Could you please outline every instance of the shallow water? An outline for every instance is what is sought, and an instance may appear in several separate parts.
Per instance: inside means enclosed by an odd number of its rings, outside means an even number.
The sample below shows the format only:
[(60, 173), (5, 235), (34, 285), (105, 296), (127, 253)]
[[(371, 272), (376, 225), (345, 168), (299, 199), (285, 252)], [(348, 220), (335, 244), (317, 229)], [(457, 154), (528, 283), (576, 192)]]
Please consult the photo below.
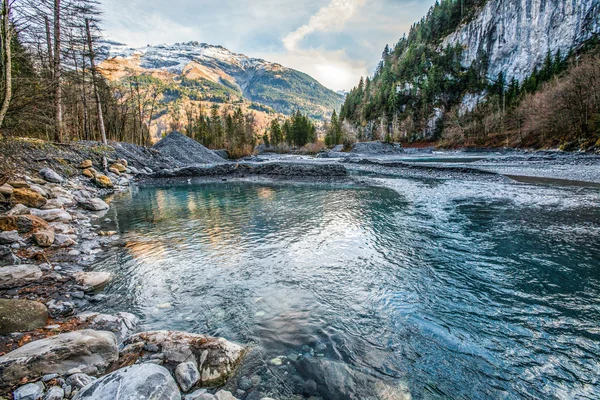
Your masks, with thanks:
[[(267, 395), (277, 398), (314, 394), (326, 399), (481, 398), (596, 398), (600, 397), (600, 198), (598, 190), (583, 188), (560, 188), (496, 182), (418, 180), (376, 177), (377, 188), (334, 186), (233, 183), (211, 183), (165, 187), (140, 187), (113, 201), (110, 217), (127, 245), (107, 251), (96, 268), (119, 275), (108, 289), (107, 311), (132, 311), (143, 319), (143, 329), (175, 329), (221, 336), (255, 348), (229, 387), (233, 392), (242, 377), (253, 377), (254, 387), (246, 392), (246, 399)], [(281, 355), (290, 357), (280, 366), (272, 365), (269, 360)]]

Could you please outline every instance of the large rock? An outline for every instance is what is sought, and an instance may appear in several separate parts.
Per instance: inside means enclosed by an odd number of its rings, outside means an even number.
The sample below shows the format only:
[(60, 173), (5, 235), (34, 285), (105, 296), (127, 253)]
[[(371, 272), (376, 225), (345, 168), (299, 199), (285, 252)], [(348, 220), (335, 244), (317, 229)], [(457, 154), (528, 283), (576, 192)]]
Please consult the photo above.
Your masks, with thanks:
[(48, 229), (49, 227), (48, 223), (40, 218), (30, 215), (17, 215), (13, 216), (0, 216), (0, 231), (12, 231), (16, 230), (21, 234), (29, 234), (41, 229)]
[(33, 233), (32, 237), (37, 245), (41, 247), (50, 247), (54, 244), (55, 238), (55, 234), (53, 229), (49, 227), (50, 228), (40, 229)]
[(29, 343), (5, 355), (0, 358), (0, 387), (12, 386), (24, 379), (33, 380), (48, 374), (54, 374), (65, 375), (69, 370), (78, 369), (87, 374), (96, 376), (104, 373), (118, 361), (118, 353), (117, 340), (114, 334), (110, 332), (89, 330), (83, 330), (63, 334)]
[(29, 383), (25, 385), (20, 387), (13, 392), (13, 400), (41, 400), (44, 392), (44, 386), (42, 382), (38, 382), (36, 383)]
[(15, 230), (13, 231), (0, 232), (0, 244), (11, 244), (20, 242), (22, 239), (18, 233), (19, 232)]
[(96, 174), (93, 179), (94, 184), (99, 187), (102, 188), (113, 189), (114, 185), (110, 178), (105, 175), (101, 174)]
[(0, 194), (3, 195), (8, 198), (11, 197), (14, 190), (15, 189), (11, 186), (7, 184), (5, 184), (0, 186)]
[(85, 160), (80, 163), (79, 168), (84, 169), (92, 168), (93, 164), (92, 160), (87, 159), (89, 160)]
[(45, 168), (41, 170), (40, 169), (39, 173), (42, 178), (47, 181), (53, 183), (61, 183), (65, 180), (60, 175), (53, 170), (49, 168)]
[(14, 204), (22, 204), (28, 207), (39, 208), (45, 205), (47, 201), (45, 197), (33, 190), (26, 188), (18, 188), (14, 189), (11, 200)]
[(121, 342), (133, 334), (137, 327), (139, 320), (135, 315), (125, 312), (120, 312), (115, 315), (111, 315), (95, 313), (86, 313), (76, 316), (83, 323), (87, 324), (88, 328), (96, 330), (109, 331), (114, 333), (119, 341)]
[(181, 400), (181, 395), (177, 385), (167, 369), (158, 365), (152, 364), (142, 364), (128, 367), (118, 370), (101, 378), (85, 387), (74, 396), (72, 400)]
[(177, 366), (175, 370), (175, 377), (180, 387), (183, 392), (188, 392), (200, 379), (200, 373), (198, 370), (195, 360), (190, 361), (182, 363)]
[(17, 288), (31, 283), (38, 282), (42, 279), (42, 272), (39, 267), (32, 265), (13, 265), (11, 266), (0, 267), (0, 289), (13, 288)]
[(81, 207), (90, 211), (102, 211), (107, 210), (110, 208), (107, 203), (106, 203), (102, 200), (98, 198), (90, 198), (88, 199), (81, 199), (79, 200), (79, 204)]
[(126, 345), (143, 344), (143, 352), (140, 347), (130, 346), (133, 351), (138, 351), (135, 355), (129, 354), (125, 356), (131, 361), (138, 359), (144, 360), (149, 358), (160, 359), (163, 364), (173, 372), (179, 364), (186, 362), (195, 362), (200, 373), (199, 386), (217, 386), (226, 382), (242, 359), (245, 352), (243, 347), (221, 338), (215, 338), (207, 336), (174, 331), (155, 331), (140, 333), (129, 338), (123, 343)]
[(111, 165), (111, 168), (115, 169), (119, 174), (122, 173), (126, 172), (127, 168), (126, 166), (118, 162)]
[(68, 222), (72, 220), (72, 216), (69, 213), (62, 209), (51, 209), (45, 210), (31, 209), (31, 215), (38, 217), (48, 222)]
[(112, 277), (111, 273), (105, 272), (79, 272), (74, 274), (75, 280), (80, 284), (91, 290), (96, 290), (100, 289), (105, 286), (111, 281)]
[(41, 303), (27, 300), (5, 299), (0, 299), (0, 335), (6, 335), (15, 332), (22, 332), (31, 331), (45, 326), (48, 318), (48, 311), (45, 305)]

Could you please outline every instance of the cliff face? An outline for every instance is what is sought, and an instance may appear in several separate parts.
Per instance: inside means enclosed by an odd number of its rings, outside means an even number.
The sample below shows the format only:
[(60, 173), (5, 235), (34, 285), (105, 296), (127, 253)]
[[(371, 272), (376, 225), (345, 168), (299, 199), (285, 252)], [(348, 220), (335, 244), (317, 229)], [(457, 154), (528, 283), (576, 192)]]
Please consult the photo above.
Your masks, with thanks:
[(502, 71), (509, 80), (514, 77), (521, 82), (531, 74), (536, 66), (541, 66), (548, 52), (555, 54), (559, 49), (563, 57), (596, 34), (600, 33), (600, 0), (490, 0), (470, 23), (462, 25), (444, 40), (444, 45), (460, 43), (464, 49), (462, 64), (466, 67), (486, 53), (489, 61), (488, 75), (492, 80)]

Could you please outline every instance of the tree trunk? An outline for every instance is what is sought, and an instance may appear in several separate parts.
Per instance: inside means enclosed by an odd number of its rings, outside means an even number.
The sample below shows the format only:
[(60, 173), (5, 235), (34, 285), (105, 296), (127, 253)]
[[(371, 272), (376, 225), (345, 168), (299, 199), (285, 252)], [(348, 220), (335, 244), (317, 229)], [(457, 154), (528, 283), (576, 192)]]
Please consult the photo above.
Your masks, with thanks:
[(51, 35), (52, 35), (50, 28), (50, 22), (48, 16), (44, 16), (46, 33), (46, 37), (48, 56), (48, 64), (52, 80), (54, 80), (54, 58)]
[(2, 126), (9, 107), (12, 96), (12, 67), (11, 44), (10, 10), (9, 0), (3, 0), (2, 9), (2, 28), (3, 44), (4, 80), (5, 90), (3, 103), (0, 112), (0, 129)]
[(61, 143), (63, 138), (63, 125), (62, 102), (61, 73), (61, 20), (60, 16), (61, 6), (61, 0), (54, 0), (54, 66), (54, 88), (55, 94), (54, 98), (55, 118), (55, 141)]
[(104, 122), (102, 106), (99, 92), (97, 86), (97, 75), (96, 68), (94, 60), (94, 56), (92, 38), (90, 26), (89, 19), (86, 19), (86, 28), (90, 62), (91, 64), (92, 80), (93, 88), (96, 100), (97, 109), (98, 117), (98, 122), (103, 144), (107, 146), (107, 139), (105, 127)]

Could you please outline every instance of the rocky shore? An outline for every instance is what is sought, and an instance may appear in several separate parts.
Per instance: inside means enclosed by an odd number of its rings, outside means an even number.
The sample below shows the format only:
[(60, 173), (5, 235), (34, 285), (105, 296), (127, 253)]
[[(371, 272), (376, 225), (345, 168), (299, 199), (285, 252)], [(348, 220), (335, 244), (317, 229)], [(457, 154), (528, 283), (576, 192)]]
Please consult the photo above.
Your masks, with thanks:
[[(0, 346), (0, 398), (19, 400), (102, 399), (236, 399), (230, 392), (218, 390), (234, 372), (247, 351), (245, 347), (220, 338), (175, 331), (138, 332), (138, 318), (126, 311), (111, 315), (80, 311), (92, 308), (103, 301), (102, 289), (114, 278), (108, 273), (87, 271), (97, 254), (118, 241), (118, 232), (99, 231), (114, 192), (127, 190), (134, 181), (169, 175), (160, 171), (178, 171), (181, 164), (158, 152), (124, 144), (113, 144), (108, 148), (92, 143), (60, 147), (34, 142), (12, 142), (2, 144), (2, 176), (0, 188)], [(237, 166), (232, 163), (227, 166), (235, 171)], [(276, 174), (279, 169), (272, 166), (271, 173)], [(302, 168), (295, 173), (307, 173)]]

